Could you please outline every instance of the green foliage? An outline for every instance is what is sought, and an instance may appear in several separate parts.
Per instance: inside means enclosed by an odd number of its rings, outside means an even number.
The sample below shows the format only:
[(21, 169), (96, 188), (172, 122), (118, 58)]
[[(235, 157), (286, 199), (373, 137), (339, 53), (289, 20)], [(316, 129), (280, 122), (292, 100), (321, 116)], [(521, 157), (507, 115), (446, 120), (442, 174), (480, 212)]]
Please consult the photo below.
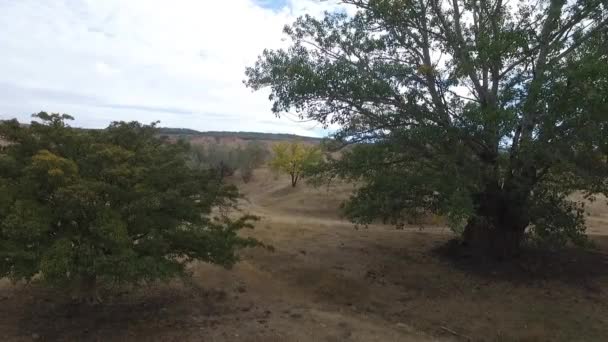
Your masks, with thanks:
[(192, 167), (202, 170), (214, 170), (219, 174), (220, 178), (232, 176), (237, 169), (239, 163), (240, 147), (239, 149), (217, 143), (205, 145), (197, 145), (192, 147), (191, 162)]
[(0, 277), (29, 280), (38, 275), (44, 280), (52, 284), (70, 287), (86, 286), (92, 291), (96, 282), (119, 283), (135, 283), (186, 275), (185, 265), (190, 261), (199, 260), (230, 267), (238, 260), (237, 252), (240, 248), (258, 245), (256, 240), (239, 237), (238, 230), (252, 226), (253, 217), (247, 216), (232, 220), (224, 216), (214, 217), (214, 209), (234, 207), (238, 194), (235, 188), (222, 184), (213, 173), (194, 169), (188, 166), (189, 146), (183, 143), (170, 144), (157, 139), (155, 125), (143, 125), (136, 122), (115, 122), (103, 130), (79, 130), (66, 125), (70, 116), (42, 113), (35, 115), (39, 121), (25, 127), (12, 120), (0, 124), (0, 136), (11, 143), (0, 154)]
[(317, 146), (294, 142), (286, 142), (282, 143), (278, 143), (272, 147), (274, 155), (270, 163), (270, 166), (274, 171), (289, 174), (291, 177), (291, 182), (292, 188), (296, 186), (299, 179), (300, 179), (308, 172), (318, 165), (322, 160), (321, 150)]
[[(461, 232), (482, 227), (488, 234), (464, 234), (470, 236), (520, 237), (531, 225), (534, 238), (560, 243), (584, 241), (584, 218), (566, 196), (574, 191), (608, 193), (608, 13), (605, 1), (522, 1), (514, 4), (499, 0), (479, 1), (412, 0), (345, 0), (346, 4), (357, 7), (356, 14), (329, 13), (321, 20), (306, 15), (284, 30), (293, 43), (288, 49), (265, 50), (255, 65), (247, 70), (247, 85), (255, 89), (270, 87), (273, 112), (278, 114), (295, 111), (301, 118), (340, 127), (333, 136), (340, 147), (355, 144), (322, 168), (325, 177), (337, 176), (358, 181), (362, 186), (345, 207), (348, 215), (356, 222), (365, 223), (379, 217), (399, 223), (421, 210), (434, 212), (448, 217), (454, 229)], [(517, 249), (519, 241), (508, 244)]]
[(241, 176), (244, 182), (248, 182), (253, 178), (253, 170), (263, 165), (266, 161), (269, 155), (269, 151), (265, 145), (259, 142), (251, 141), (245, 147), (242, 151), (240, 158), (239, 168)]
[(190, 163), (193, 167), (204, 170), (216, 170), (219, 174), (221, 178), (231, 176), (238, 170), (241, 176), (245, 182), (250, 181), (253, 175), (253, 170), (264, 164), (269, 154), (269, 152), (264, 144), (256, 141), (251, 141), (243, 148), (239, 146), (235, 147), (219, 143), (215, 143), (206, 145), (198, 145), (193, 147), (192, 150)]

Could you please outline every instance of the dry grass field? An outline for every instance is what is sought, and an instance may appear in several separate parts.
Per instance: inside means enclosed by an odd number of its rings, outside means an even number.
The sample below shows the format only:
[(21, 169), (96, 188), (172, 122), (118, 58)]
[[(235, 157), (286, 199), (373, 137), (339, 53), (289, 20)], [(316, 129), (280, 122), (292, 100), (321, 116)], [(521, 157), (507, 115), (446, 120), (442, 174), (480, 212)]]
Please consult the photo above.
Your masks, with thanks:
[(7, 341), (401, 341), (607, 341), (608, 334), (608, 209), (603, 201), (590, 205), (589, 230), (598, 247), (595, 252), (565, 251), (557, 253), (532, 253), (514, 263), (479, 262), (445, 257), (441, 249), (453, 237), (447, 228), (436, 226), (423, 230), (418, 226), (400, 230), (382, 224), (359, 229), (339, 217), (339, 203), (349, 195), (350, 187), (341, 185), (315, 189), (303, 183), (293, 190), (286, 179), (274, 176), (265, 170), (257, 170), (252, 182), (239, 185), (247, 198), (242, 209), (262, 217), (256, 229), (246, 232), (273, 246), (275, 250), (255, 249), (244, 251), (242, 262), (230, 271), (203, 264), (192, 264), (193, 280), (151, 285), (134, 289), (114, 289), (106, 293), (106, 302), (98, 307), (74, 306), (63, 291), (45, 290), (37, 285), (0, 283), (0, 340)]

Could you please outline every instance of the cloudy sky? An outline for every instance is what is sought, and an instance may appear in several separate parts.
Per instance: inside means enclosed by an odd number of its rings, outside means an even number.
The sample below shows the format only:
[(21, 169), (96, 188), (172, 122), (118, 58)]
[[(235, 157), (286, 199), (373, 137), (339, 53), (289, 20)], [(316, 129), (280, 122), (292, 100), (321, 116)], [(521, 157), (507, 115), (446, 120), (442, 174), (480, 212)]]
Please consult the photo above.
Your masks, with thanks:
[(308, 0), (18, 0), (0, 0), (0, 119), (15, 118), (28, 123), (31, 113), (40, 111), (68, 113), (76, 117), (75, 126), (100, 128), (115, 120), (161, 121), (161, 126), (214, 130), (281, 132), (318, 136), (325, 132), (315, 123), (300, 123), (288, 118), (276, 119), (271, 112), (266, 92), (255, 93), (243, 86), (244, 69), (253, 63), (264, 48), (275, 48), (287, 44), (281, 28), (303, 13), (319, 15), (325, 10), (336, 10), (338, 5), (330, 1)]

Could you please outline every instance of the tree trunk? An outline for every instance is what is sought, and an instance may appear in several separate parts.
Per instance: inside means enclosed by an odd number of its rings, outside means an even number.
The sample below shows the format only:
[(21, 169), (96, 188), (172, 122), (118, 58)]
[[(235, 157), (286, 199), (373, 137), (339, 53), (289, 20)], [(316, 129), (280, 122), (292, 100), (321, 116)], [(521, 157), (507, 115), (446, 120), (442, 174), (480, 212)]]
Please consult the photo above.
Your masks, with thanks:
[(291, 183), (292, 187), (294, 187), (295, 189), (299, 176), (300, 175), (292, 173), (291, 176)]
[(502, 259), (509, 259), (519, 255), (526, 227), (515, 223), (499, 225), (496, 225), (493, 218), (475, 217), (468, 221), (463, 234), (463, 240), (464, 244), (478, 254), (490, 256)]
[(77, 286), (78, 286), (77, 291), (73, 297), (73, 299), (80, 303), (92, 304), (92, 305), (101, 303), (101, 299), (98, 292), (97, 279), (96, 275), (90, 275), (81, 275), (79, 278)]
[(464, 245), (472, 249), (474, 252), (503, 259), (509, 259), (515, 257), (520, 253), (522, 244), (529, 221), (522, 196), (516, 196), (503, 192), (483, 193), (479, 198), (477, 210), (476, 214), (470, 218), (463, 233), (463, 239)]

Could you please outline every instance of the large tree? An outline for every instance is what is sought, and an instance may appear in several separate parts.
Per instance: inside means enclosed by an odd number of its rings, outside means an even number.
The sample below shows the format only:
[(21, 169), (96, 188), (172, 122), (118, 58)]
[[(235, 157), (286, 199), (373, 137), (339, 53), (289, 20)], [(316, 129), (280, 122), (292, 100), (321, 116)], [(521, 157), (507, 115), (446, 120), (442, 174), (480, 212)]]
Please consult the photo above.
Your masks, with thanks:
[(136, 122), (117, 122), (102, 130), (85, 130), (72, 128), (66, 123), (70, 116), (42, 113), (36, 115), (38, 120), (25, 127), (14, 120), (0, 123), (0, 138), (10, 142), (0, 152), (0, 276), (16, 280), (37, 278), (75, 291), (81, 300), (97, 301), (97, 283), (135, 283), (164, 279), (186, 274), (185, 265), (194, 259), (229, 266), (236, 261), (238, 248), (256, 245), (256, 240), (238, 237), (238, 229), (251, 226), (251, 216), (232, 220), (219, 214), (212, 215), (214, 208), (233, 206), (237, 197), (236, 189), (223, 184), (212, 173), (191, 168), (187, 164), (189, 146), (183, 143), (169, 143), (156, 138), (157, 131), (154, 125), (142, 125)]
[(430, 210), (448, 217), (454, 229), (461, 232), (468, 245), (507, 256), (517, 253), (528, 227), (533, 237), (552, 243), (584, 242), (584, 217), (581, 203), (572, 202), (568, 196), (572, 191), (582, 191), (586, 194), (608, 192), (608, 41), (608, 3), (604, 0), (543, 0), (510, 2), (501, 0), (344, 0), (345, 6), (355, 6), (356, 11), (328, 13), (321, 20), (307, 15), (284, 29), (293, 44), (286, 49), (264, 51), (255, 65), (247, 70), (247, 85), (255, 89), (270, 87), (274, 113), (294, 111), (304, 118), (339, 127), (334, 139), (344, 144), (355, 144), (326, 169), (329, 174), (359, 180), (363, 185), (346, 205), (347, 212), (354, 221), (365, 224), (379, 217), (400, 223), (409, 215)]

